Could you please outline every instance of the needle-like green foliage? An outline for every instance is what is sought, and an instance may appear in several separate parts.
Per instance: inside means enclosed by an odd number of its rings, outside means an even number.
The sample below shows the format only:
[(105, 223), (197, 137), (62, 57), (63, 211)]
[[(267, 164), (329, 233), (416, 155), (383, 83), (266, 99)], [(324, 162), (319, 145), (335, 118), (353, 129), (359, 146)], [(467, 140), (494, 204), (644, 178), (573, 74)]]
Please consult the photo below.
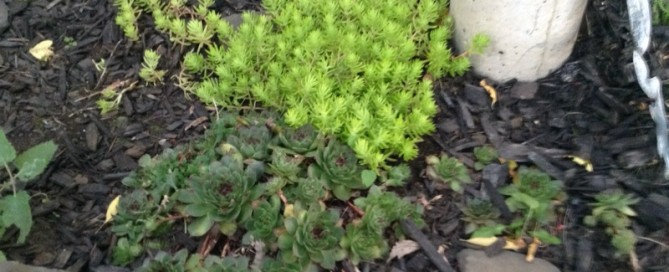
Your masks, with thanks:
[(169, 1), (165, 4), (156, 0), (117, 0), (119, 8), (118, 23), (129, 36), (135, 37), (138, 10), (151, 15), (157, 29), (166, 33), (174, 43), (195, 48), (184, 56), (179, 86), (195, 94), (204, 102), (219, 107), (236, 108), (259, 104), (277, 108), (283, 113), (287, 123), (294, 127), (310, 124), (321, 133), (336, 135), (338, 139), (353, 148), (358, 158), (374, 170), (387, 167), (386, 160), (393, 158), (412, 159), (418, 155), (417, 144), (425, 134), (435, 131), (432, 119), (437, 110), (432, 91), (432, 80), (446, 75), (455, 76), (463, 74), (469, 67), (468, 54), (481, 52), (487, 41), (484, 36), (477, 36), (473, 43), (474, 47), (466, 54), (454, 55), (447, 44), (452, 35), (452, 19), (448, 17), (446, 0), (333, 1), (319, 0), (264, 0), (264, 14), (243, 13), (243, 22), (236, 30), (216, 12), (207, 8), (212, 0), (202, 1), (190, 6), (184, 1)]

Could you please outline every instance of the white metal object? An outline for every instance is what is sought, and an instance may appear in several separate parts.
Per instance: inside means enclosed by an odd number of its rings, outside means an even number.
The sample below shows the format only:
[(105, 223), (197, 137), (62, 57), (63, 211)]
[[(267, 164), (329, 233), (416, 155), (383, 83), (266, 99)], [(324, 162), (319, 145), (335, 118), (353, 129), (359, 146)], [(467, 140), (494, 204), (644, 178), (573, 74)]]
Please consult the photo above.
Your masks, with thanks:
[(669, 180), (669, 143), (667, 119), (662, 90), (662, 85), (658, 77), (654, 77), (650, 78), (649, 68), (643, 56), (648, 49), (651, 39), (651, 26), (652, 20), (650, 6), (648, 0), (627, 0), (628, 11), (630, 18), (630, 25), (635, 44), (635, 50), (633, 53), (633, 62), (638, 83), (641, 88), (647, 96), (653, 100), (649, 108), (650, 114), (655, 123), (657, 148), (658, 153), (664, 162), (664, 178)]
[(461, 52), (468, 48), (472, 37), (478, 33), (484, 33), (490, 37), (490, 44), (483, 55), (471, 57), (472, 68), (476, 73), (496, 81), (504, 81), (515, 78), (521, 81), (533, 81), (543, 77), (561, 66), (571, 53), (578, 34), (579, 27), (588, 1), (581, 0), (450, 0), (450, 8), (455, 26), (455, 40), (457, 49)]

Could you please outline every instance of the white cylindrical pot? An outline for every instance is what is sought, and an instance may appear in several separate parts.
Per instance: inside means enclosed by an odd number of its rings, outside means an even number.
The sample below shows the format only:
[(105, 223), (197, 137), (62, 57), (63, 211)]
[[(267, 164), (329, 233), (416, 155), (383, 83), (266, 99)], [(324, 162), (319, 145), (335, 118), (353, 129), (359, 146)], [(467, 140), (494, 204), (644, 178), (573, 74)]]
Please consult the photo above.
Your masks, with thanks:
[(561, 66), (571, 53), (578, 34), (580, 25), (588, 1), (584, 0), (450, 0), (450, 13), (454, 20), (455, 43), (458, 50), (462, 52), (468, 49), (472, 38), (475, 34), (480, 33), (487, 35), (490, 39), (490, 43), (482, 55), (475, 55), (471, 57), (472, 68), (477, 74), (496, 81), (506, 81), (514, 78), (523, 81), (532, 81), (544, 77)]

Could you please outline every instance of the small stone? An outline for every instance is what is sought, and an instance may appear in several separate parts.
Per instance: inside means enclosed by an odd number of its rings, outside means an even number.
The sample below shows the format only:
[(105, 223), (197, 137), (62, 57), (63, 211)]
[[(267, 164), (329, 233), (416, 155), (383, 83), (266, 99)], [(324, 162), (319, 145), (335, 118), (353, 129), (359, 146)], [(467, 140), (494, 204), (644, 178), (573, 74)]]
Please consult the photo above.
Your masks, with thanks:
[(89, 150), (94, 151), (98, 150), (97, 149), (98, 144), (100, 140), (100, 133), (97, 127), (94, 123), (89, 123), (86, 128), (85, 130), (85, 134), (86, 144)]
[(465, 272), (486, 272), (490, 271), (501, 272), (515, 272), (522, 271), (545, 272), (559, 272), (560, 270), (551, 263), (541, 259), (536, 258), (531, 262), (527, 262), (525, 259), (525, 255), (517, 253), (505, 251), (500, 254), (493, 257), (487, 257), (484, 251), (468, 249), (465, 249), (457, 254), (457, 258), (460, 271)]

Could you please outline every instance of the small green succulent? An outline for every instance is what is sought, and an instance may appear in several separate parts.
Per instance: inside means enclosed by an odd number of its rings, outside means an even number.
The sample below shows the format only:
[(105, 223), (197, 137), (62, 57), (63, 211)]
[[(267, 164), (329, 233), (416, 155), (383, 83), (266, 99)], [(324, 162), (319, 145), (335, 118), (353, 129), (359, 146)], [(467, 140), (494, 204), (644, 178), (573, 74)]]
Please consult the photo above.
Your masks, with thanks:
[(300, 178), (296, 181), (294, 185), (286, 188), (285, 193), (286, 197), (292, 202), (299, 202), (303, 204), (316, 203), (324, 199), (328, 196), (328, 192), (326, 188), (325, 182), (321, 179), (312, 175), (305, 178)]
[(508, 228), (518, 236), (526, 235), (527, 230), (535, 230), (534, 233), (538, 233), (545, 237), (532, 236), (544, 242), (551, 243), (559, 243), (559, 239), (551, 235), (543, 235), (549, 232), (538, 232), (541, 228), (554, 222), (556, 205), (561, 202), (564, 197), (561, 182), (554, 180), (547, 174), (536, 169), (521, 167), (518, 172), (513, 184), (508, 185), (500, 189), (500, 193), (507, 196), (506, 203), (512, 212), (518, 212), (522, 215), (522, 219), (514, 220)]
[(354, 204), (361, 209), (365, 214), (362, 219), (365, 226), (375, 231), (382, 232), (394, 222), (404, 219), (412, 219), (417, 225), (422, 226), (424, 222), (421, 217), (422, 213), (422, 209), (420, 205), (411, 204), (408, 200), (398, 197), (396, 193), (384, 191), (379, 186), (372, 186), (369, 190), (367, 196), (354, 199)]
[(261, 123), (257, 125), (239, 126), (237, 134), (230, 135), (226, 138), (228, 143), (236, 147), (238, 151), (242, 154), (244, 158), (251, 158), (257, 160), (265, 160), (269, 155), (269, 145), (273, 138), (269, 129)]
[(292, 155), (288, 154), (280, 149), (275, 149), (272, 153), (271, 158), (271, 162), (268, 166), (268, 173), (272, 175), (277, 176), (289, 180), (294, 180), (298, 178), (298, 174), (302, 171), (301, 163), (304, 161), (305, 157), (301, 155)]
[(481, 170), (487, 165), (498, 159), (499, 156), (497, 151), (493, 148), (489, 146), (485, 145), (487, 146), (483, 146), (474, 148), (474, 155), (477, 161), (475, 163), (474, 167), (477, 171)]
[(319, 135), (315, 129), (310, 125), (306, 125), (300, 127), (296, 129), (288, 128), (282, 130), (278, 135), (278, 139), (282, 146), (299, 154), (303, 155), (315, 150), (318, 146), (320, 142)]
[(118, 239), (118, 240), (112, 251), (112, 264), (124, 266), (129, 264), (132, 262), (144, 252), (142, 245), (134, 242), (130, 242), (127, 237), (123, 237)]
[(372, 261), (381, 257), (388, 252), (388, 246), (382, 233), (377, 230), (372, 230), (364, 225), (364, 221), (357, 220), (347, 226), (345, 234), (340, 242), (341, 247), (346, 250), (348, 259), (355, 265), (359, 264), (362, 261)]
[(279, 227), (281, 222), (281, 213), (280, 215), (281, 203), (279, 197), (274, 195), (268, 199), (270, 200), (260, 200), (258, 204), (254, 204), (255, 208), (251, 217), (246, 224), (246, 228), (253, 237), (262, 241), (266, 244), (273, 244), (276, 239), (275, 229)]
[(411, 176), (411, 171), (410, 167), (406, 164), (399, 164), (399, 165), (391, 167), (387, 174), (387, 178), (384, 179), (383, 183), (388, 186), (393, 186), (397, 187), (404, 186)]
[(465, 227), (465, 234), (470, 234), (483, 227), (492, 227), (496, 226), (500, 215), (499, 211), (494, 207), (490, 201), (476, 198), (469, 201), (465, 206), (460, 208), (463, 214), (462, 220), (466, 222)]
[(455, 158), (452, 158), (444, 154), (439, 157), (432, 155), (426, 157), (427, 168), (425, 174), (430, 180), (447, 184), (453, 192), (464, 193), (464, 185), (472, 182), (471, 178), (465, 166), (460, 161)]
[(251, 201), (256, 199), (262, 194), (262, 190), (256, 184), (264, 169), (261, 162), (255, 161), (244, 168), (244, 163), (230, 156), (225, 156), (219, 161), (215, 161), (208, 165), (201, 175), (189, 177), (191, 188), (181, 190), (177, 199), (186, 205), (183, 212), (194, 218), (188, 228), (190, 234), (194, 236), (204, 235), (215, 223), (219, 224), (220, 231), (224, 234), (231, 235), (236, 231), (238, 222), (243, 222), (250, 217), (252, 209)]
[(338, 243), (343, 235), (344, 231), (342, 227), (338, 224), (339, 218), (339, 212), (335, 210), (326, 210), (324, 206), (316, 204), (310, 206), (308, 210), (303, 208), (297, 204), (291, 207), (287, 207), (284, 213), (285, 217), (284, 222), (285, 232), (279, 236), (278, 243), (282, 260), (287, 263), (299, 263), (304, 271), (317, 271), (317, 264), (326, 269), (334, 269), (335, 262), (345, 258), (345, 253), (338, 248)]
[(214, 255), (209, 255), (204, 257), (199, 254), (189, 254), (185, 248), (173, 254), (162, 251), (158, 252), (154, 257), (145, 259), (142, 265), (135, 271), (142, 272), (198, 272), (221, 271), (248, 272), (249, 259), (246, 257), (232, 257), (220, 258)]
[(599, 223), (605, 226), (606, 233), (611, 236), (611, 243), (616, 249), (619, 254), (624, 255), (628, 254), (633, 250), (637, 240), (636, 236), (630, 228), (632, 223), (630, 217), (636, 216), (636, 213), (630, 206), (638, 202), (633, 196), (626, 194), (619, 190), (603, 191), (595, 196), (596, 202), (592, 204), (593, 208), (592, 213), (584, 218), (584, 223), (589, 226), (595, 226)]
[(330, 139), (326, 146), (319, 148), (314, 155), (316, 163), (311, 165), (309, 170), (316, 176), (321, 178), (326, 181), (334, 196), (341, 200), (348, 200), (351, 196), (351, 190), (356, 189), (361, 189), (365, 188), (361, 177), (362, 169), (354, 152), (347, 146), (335, 139)]
[(303, 271), (299, 264), (291, 262), (285, 262), (271, 258), (264, 258), (261, 271), (266, 272), (301, 272)]

